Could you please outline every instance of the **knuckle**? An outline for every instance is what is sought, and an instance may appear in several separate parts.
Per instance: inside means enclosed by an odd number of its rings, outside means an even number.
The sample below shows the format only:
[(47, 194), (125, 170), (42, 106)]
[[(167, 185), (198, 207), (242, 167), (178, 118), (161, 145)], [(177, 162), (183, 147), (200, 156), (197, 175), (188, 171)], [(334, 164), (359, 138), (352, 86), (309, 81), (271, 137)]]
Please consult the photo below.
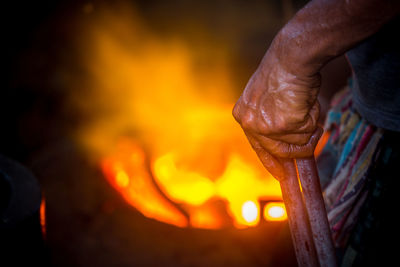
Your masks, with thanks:
[(242, 128), (247, 130), (252, 129), (255, 123), (255, 117), (253, 113), (254, 112), (248, 111), (242, 116), (241, 115), (241, 120), (240, 125), (241, 123)]
[(236, 121), (240, 122), (240, 112), (239, 103), (240, 102), (236, 103), (232, 110), (232, 114), (233, 116)]
[(285, 133), (289, 131), (290, 129), (290, 125), (291, 125), (288, 121), (284, 119), (281, 119), (277, 121), (274, 126), (274, 131), (280, 133)]

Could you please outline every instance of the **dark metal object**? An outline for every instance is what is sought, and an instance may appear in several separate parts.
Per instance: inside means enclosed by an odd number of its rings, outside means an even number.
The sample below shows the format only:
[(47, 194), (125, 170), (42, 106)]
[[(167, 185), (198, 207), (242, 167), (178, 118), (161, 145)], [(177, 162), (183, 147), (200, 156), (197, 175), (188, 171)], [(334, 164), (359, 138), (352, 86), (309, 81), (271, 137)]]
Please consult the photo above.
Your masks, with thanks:
[(0, 256), (0, 266), (48, 266), (46, 249), (42, 234), (40, 222), (40, 214), (41, 192), (39, 183), (31, 172), (27, 168), (16, 162), (0, 155)]
[(319, 266), (316, 252), (306, 210), (304, 206), (302, 194), (301, 193), (296, 171), (296, 167), (293, 159), (283, 159), (283, 166), (285, 170), (285, 177), (280, 182), (283, 198), (288, 215), (289, 224), (295, 252), (298, 264), (301, 267), (310, 267)]
[(0, 176), (2, 188), (0, 192), (2, 195), (1, 199), (0, 220), (0, 229), (6, 229), (15, 227), (25, 220), (39, 211), (41, 200), (41, 192), (39, 183), (31, 172), (27, 168), (15, 161), (0, 155)]
[(296, 159), (298, 173), (302, 188), (305, 205), (307, 210), (313, 236), (314, 243), (316, 248), (320, 265), (324, 267), (333, 267), (337, 266), (336, 257), (329, 224), (320, 185), (318, 173), (314, 157), (309, 157), (311, 158)]
[[(280, 182), (283, 198), (288, 214), (289, 223), (298, 265), (301, 267), (309, 266), (336, 267), (337, 263), (329, 224), (319, 181), (318, 173), (314, 157), (295, 159), (282, 159), (283, 166), (285, 171), (285, 177)], [(300, 189), (299, 179), (302, 185)]]

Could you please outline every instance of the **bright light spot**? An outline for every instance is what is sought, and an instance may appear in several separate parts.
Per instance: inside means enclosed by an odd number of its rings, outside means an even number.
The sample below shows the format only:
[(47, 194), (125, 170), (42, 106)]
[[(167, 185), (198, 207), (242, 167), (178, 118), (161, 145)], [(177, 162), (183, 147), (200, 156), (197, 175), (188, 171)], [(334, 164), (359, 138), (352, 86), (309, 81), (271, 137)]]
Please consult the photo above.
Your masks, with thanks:
[(270, 221), (282, 221), (287, 219), (287, 215), (284, 203), (280, 202), (268, 202), (264, 208), (264, 216), (265, 220)]
[(129, 178), (127, 174), (123, 171), (118, 171), (117, 175), (116, 176), (116, 182), (119, 187), (127, 187), (129, 184)]
[(258, 217), (258, 208), (256, 204), (252, 201), (246, 201), (242, 206), (242, 215), (246, 222), (250, 223), (256, 221)]

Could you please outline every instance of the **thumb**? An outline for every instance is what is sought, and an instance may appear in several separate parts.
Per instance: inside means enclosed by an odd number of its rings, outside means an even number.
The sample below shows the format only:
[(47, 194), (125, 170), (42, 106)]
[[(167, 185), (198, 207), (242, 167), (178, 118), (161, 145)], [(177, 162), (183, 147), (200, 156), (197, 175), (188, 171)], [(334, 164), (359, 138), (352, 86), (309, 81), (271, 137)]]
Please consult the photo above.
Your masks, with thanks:
[(279, 159), (270, 154), (267, 150), (264, 149), (258, 141), (254, 137), (247, 133), (246, 134), (246, 135), (253, 149), (256, 153), (260, 160), (263, 165), (274, 178), (280, 181), (284, 178), (284, 171), (281, 163)]

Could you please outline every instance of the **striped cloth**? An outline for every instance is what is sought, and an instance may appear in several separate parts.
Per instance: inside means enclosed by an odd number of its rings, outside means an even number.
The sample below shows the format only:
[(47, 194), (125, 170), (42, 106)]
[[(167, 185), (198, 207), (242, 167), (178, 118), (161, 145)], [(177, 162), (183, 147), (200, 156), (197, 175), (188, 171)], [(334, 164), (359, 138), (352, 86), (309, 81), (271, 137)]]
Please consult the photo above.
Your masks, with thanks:
[(317, 163), (330, 225), (340, 264), (342, 267), (389, 266), (398, 266), (398, 237), (400, 233), (399, 221), (396, 219), (400, 204), (400, 133), (377, 128), (360, 116), (353, 106), (350, 87), (347, 87), (336, 95), (332, 102), (332, 107), (328, 112), (325, 126), (325, 132), (328, 136), (328, 140), (317, 158)]
[(328, 113), (324, 129), (330, 136), (317, 161), (326, 207), (335, 245), (338, 249), (346, 247), (351, 232), (356, 224), (360, 209), (365, 201), (368, 193), (367, 181), (376, 157), (380, 141), (384, 131), (370, 124), (357, 113), (353, 106), (350, 90), (346, 88), (335, 96), (332, 102), (332, 107)]

